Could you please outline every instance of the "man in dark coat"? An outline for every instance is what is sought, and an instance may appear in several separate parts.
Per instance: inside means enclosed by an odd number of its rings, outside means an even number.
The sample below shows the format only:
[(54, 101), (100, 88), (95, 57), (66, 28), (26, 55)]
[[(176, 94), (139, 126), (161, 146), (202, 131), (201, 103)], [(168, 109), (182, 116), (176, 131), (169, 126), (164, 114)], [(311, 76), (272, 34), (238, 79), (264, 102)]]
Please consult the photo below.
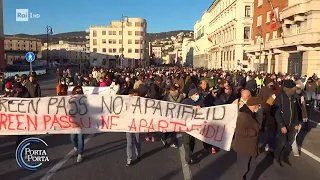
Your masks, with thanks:
[(256, 157), (258, 154), (258, 144), (259, 124), (255, 117), (256, 113), (259, 109), (261, 103), (259, 99), (254, 97), (248, 99), (247, 103), (241, 108), (238, 116), (237, 121), (235, 133), (235, 138), (233, 144), (233, 148), (236, 153), (237, 151), (237, 179), (242, 180), (251, 179), (256, 166)]
[(286, 163), (290, 165), (288, 158), (289, 153), (291, 149), (291, 146), (294, 141), (296, 129), (299, 129), (299, 122), (298, 109), (297, 100), (295, 99), (296, 89), (297, 91), (296, 83), (292, 80), (285, 80), (283, 83), (283, 88), (277, 96), (274, 102), (275, 110), (275, 117), (277, 124), (277, 138), (275, 154), (275, 160), (274, 162), (276, 166), (280, 167)]

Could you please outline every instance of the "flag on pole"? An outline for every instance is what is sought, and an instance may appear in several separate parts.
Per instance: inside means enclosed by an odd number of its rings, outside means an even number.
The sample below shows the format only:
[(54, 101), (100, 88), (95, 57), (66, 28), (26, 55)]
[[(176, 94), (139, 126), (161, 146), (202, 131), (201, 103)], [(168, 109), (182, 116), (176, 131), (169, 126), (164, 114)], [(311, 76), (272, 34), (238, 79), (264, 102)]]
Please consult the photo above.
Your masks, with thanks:
[(277, 23), (278, 21), (277, 16), (275, 10), (276, 9), (272, 9), (271, 13), (270, 14), (271, 25), (271, 29), (273, 30), (277, 28)]
[(209, 42), (213, 43), (212, 42), (212, 38), (207, 34), (207, 37), (209, 38), (207, 38)]

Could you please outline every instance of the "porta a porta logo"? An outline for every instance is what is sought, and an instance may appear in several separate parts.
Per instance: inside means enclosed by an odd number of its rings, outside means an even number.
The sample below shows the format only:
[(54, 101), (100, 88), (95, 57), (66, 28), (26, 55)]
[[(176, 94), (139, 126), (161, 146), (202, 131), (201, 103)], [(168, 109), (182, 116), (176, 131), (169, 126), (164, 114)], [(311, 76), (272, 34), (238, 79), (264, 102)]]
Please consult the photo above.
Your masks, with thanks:
[(20, 143), (16, 150), (16, 160), (19, 166), (28, 170), (33, 171), (37, 170), (40, 167), (46, 162), (49, 162), (48, 153), (47, 155), (46, 149), (48, 146), (46, 142), (39, 138), (32, 137), (24, 140)]
[(16, 9), (16, 21), (29, 21), (29, 19), (36, 19), (40, 18), (40, 14), (29, 12), (29, 9)]

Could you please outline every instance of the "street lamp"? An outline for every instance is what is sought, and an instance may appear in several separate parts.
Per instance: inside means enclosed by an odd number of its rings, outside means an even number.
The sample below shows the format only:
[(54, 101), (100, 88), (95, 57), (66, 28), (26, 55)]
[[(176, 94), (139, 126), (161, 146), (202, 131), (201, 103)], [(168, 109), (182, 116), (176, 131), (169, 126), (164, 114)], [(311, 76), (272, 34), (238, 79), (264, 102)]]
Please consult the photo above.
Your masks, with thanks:
[(123, 13), (121, 18), (122, 28), (122, 41), (121, 54), (120, 61), (119, 61), (120, 63), (119, 64), (121, 68), (123, 64), (124, 54), (124, 22), (128, 23), (129, 22), (128, 20), (128, 16), (124, 16)]
[(47, 67), (49, 67), (49, 61), (48, 63), (49, 59), (49, 33), (50, 35), (53, 34), (53, 31), (51, 26), (47, 25), (45, 29), (46, 29), (47, 39), (47, 51), (46, 55), (47, 63)]

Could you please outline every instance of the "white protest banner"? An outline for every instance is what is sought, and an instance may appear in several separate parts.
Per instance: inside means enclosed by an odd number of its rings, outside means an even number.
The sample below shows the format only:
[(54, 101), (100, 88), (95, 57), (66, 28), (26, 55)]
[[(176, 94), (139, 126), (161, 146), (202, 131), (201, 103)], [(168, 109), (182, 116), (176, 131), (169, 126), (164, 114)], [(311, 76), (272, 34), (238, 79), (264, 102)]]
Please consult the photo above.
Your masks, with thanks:
[(138, 97), (127, 96), (93, 95), (83, 95), (81, 96), (65, 96), (34, 98), (6, 98), (0, 99), (0, 135), (17, 135), (40, 134), (65, 134), (82, 133), (86, 134), (104, 132), (187, 132), (198, 139), (226, 150), (230, 149), (231, 143), (235, 128), (238, 110), (236, 105), (228, 105), (197, 109), (192, 106), (181, 104)]
[[(98, 87), (86, 86), (82, 86), (82, 88), (84, 92), (84, 94), (95, 94), (106, 95), (115, 94), (112, 88), (112, 87), (108, 86), (110, 87)], [(71, 95), (72, 89), (73, 91), (74, 86), (69, 86), (68, 89), (68, 95)]]

